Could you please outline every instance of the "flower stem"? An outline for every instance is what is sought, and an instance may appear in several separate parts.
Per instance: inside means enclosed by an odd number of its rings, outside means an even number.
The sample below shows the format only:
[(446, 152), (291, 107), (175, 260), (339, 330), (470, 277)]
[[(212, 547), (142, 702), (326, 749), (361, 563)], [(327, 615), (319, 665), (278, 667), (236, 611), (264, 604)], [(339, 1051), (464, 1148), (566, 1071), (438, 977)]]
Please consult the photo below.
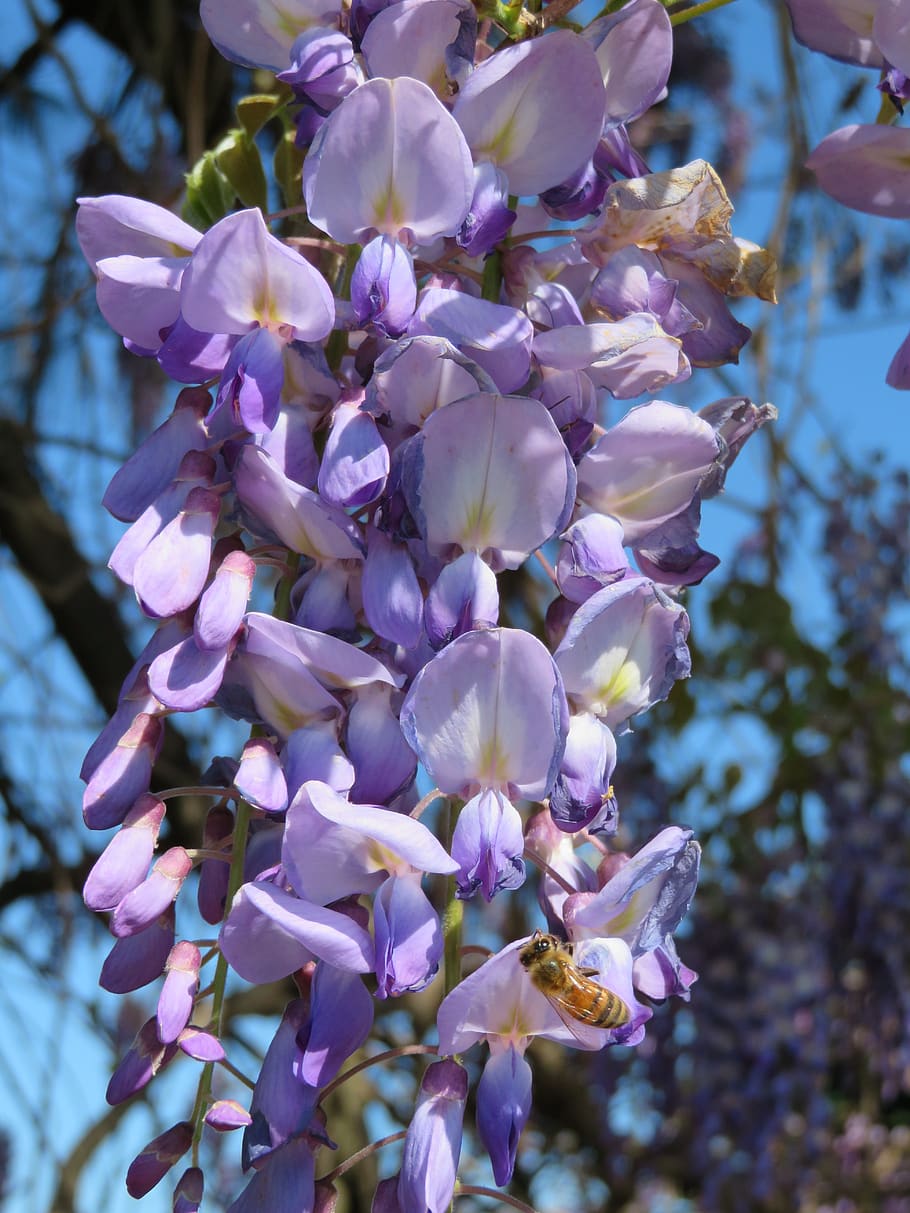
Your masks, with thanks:
[(435, 788), (421, 799), (408, 814), (413, 819), (418, 819), (434, 801), (444, 797), (438, 788)]
[(348, 1079), (365, 1069), (380, 1062), (404, 1056), (426, 1054), (434, 1055), (438, 1054), (438, 1046), (414, 1044), (390, 1049), (370, 1057), (359, 1063), (335, 1078), (323, 1089), (320, 1095), (320, 1102)]
[(221, 1066), (239, 1080), (244, 1085), (252, 1090), (255, 1089), (255, 1082), (236, 1067), (225, 1058), (222, 1058), (219, 1063)]
[[(442, 918), (442, 924), (444, 944), (444, 994), (446, 995), (460, 982), (461, 970), (461, 947), (464, 904), (457, 896), (456, 873), (446, 877), (445, 907)], [(445, 848), (450, 854), (458, 808), (453, 801), (449, 799), (446, 826)]]
[[(225, 917), (230, 909), (234, 897), (242, 882), (247, 838), (252, 811), (249, 804), (241, 798), (238, 802), (234, 830), (231, 863), (226, 901)], [(214, 1063), (206, 1063), (200, 1076), (192, 1118), (194, 1129), (192, 1148), (194, 1165), (198, 1164), (198, 1151), (204, 1124), (204, 1118), (211, 1092)], [(212, 1023), (216, 1037), (222, 1037), (223, 1013), (228, 964), (223, 954), (219, 954), (212, 984)]]
[(186, 852), (195, 865), (203, 860), (210, 860), (231, 863), (231, 857), (227, 852), (216, 850), (209, 848), (188, 848)]
[(554, 869), (531, 849), (526, 846), (524, 850), (524, 857), (528, 859), (537, 866), (545, 873), (567, 893), (571, 895), (579, 891), (571, 885)]
[(556, 585), (557, 583), (555, 570), (540, 549), (534, 552), (535, 557), (550, 580)]
[(548, 5), (543, 17), (543, 21), (547, 27), (557, 24), (565, 18), (580, 2), (580, 0), (554, 0)]
[(226, 800), (236, 798), (236, 792), (229, 787), (207, 786), (181, 786), (154, 793), (156, 797), (163, 801), (180, 796), (213, 796)]
[(347, 1159), (327, 1174), (321, 1177), (319, 1182), (330, 1183), (345, 1173), (360, 1161), (387, 1145), (403, 1139), (406, 1135), (406, 1130), (401, 1130), (366, 1146)]
[(500, 291), (502, 280), (502, 273), (501, 254), (497, 249), (489, 254), (484, 262), (482, 286), (482, 298), (498, 304), (500, 300)]
[[(362, 250), (360, 245), (354, 243), (348, 248), (343, 265), (343, 269), (336, 293), (338, 298), (346, 299), (349, 297), (351, 280)], [(335, 329), (329, 337), (326, 346), (326, 358), (329, 365), (333, 370), (337, 370), (348, 347), (348, 333), (341, 329)]]
[(671, 25), (676, 26), (700, 16), (715, 9), (722, 8), (733, 0), (703, 0), (703, 2), (692, 7), (670, 14)]
[(485, 1187), (458, 1183), (454, 1194), (455, 1196), (470, 1195), (491, 1198), (527, 1213), (536, 1213), (533, 1208), (517, 1198), (503, 1192)]

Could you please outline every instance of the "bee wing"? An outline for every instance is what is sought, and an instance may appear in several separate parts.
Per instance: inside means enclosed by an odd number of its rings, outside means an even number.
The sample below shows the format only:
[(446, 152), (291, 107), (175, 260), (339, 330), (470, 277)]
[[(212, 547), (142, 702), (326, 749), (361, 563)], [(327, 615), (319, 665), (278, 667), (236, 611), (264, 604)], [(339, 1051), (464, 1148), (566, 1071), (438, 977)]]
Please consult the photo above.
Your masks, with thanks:
[(579, 1005), (584, 1006), (590, 1001), (592, 985), (596, 988), (596, 984), (585, 978), (572, 963), (563, 968), (564, 988), (560, 991), (548, 991), (546, 997), (565, 1026), (580, 1045), (587, 1049), (598, 1049), (604, 1042), (603, 1034), (604, 1029), (585, 1022), (583, 1016), (579, 1014)]
[(582, 1047), (586, 1049), (598, 1048), (602, 1040), (601, 1034), (603, 1030), (583, 1024), (574, 1014), (569, 1003), (560, 995), (546, 994), (546, 998), (561, 1020), (563, 1024)]

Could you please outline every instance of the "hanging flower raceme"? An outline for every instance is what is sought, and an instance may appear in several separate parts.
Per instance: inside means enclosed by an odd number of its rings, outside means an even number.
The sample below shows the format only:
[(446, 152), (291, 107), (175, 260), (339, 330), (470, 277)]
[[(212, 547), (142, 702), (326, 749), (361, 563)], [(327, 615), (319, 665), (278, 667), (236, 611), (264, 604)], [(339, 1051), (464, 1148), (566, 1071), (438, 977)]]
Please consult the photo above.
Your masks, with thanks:
[[(636, 802), (622, 766), (623, 732), (689, 672), (688, 616), (676, 596), (718, 563), (698, 546), (699, 519), (747, 439), (774, 410), (735, 396), (697, 411), (649, 398), (602, 426), (601, 403), (664, 390), (706, 366), (734, 359), (750, 333), (727, 312), (725, 296), (773, 297), (773, 266), (765, 252), (730, 235), (730, 202), (706, 162), (649, 174), (626, 128), (665, 93), (672, 51), (670, 21), (659, 0), (635, 0), (575, 33), (503, 4), (482, 25), (468, 0), (356, 0), (349, 10), (325, 0), (202, 0), (203, 26), (232, 62), (277, 73), (281, 85), (238, 103), (238, 125), (188, 174), (188, 224), (154, 205), (116, 196), (81, 200), (76, 232), (96, 280), (99, 307), (128, 347), (183, 384), (172, 412), (112, 478), (103, 503), (126, 527), (109, 561), (153, 627), (83, 765), (85, 824), (113, 831), (84, 883), (85, 905), (108, 916), (112, 940), (100, 984), (115, 994), (150, 989), (147, 1019), (110, 1079), (112, 1105), (143, 1091), (181, 1052), (200, 1066), (199, 1096), (137, 1155), (126, 1182), (137, 1197), (174, 1171), (174, 1208), (189, 1213), (202, 1202), (201, 1138), (241, 1129), (245, 1185), (227, 1213), (331, 1211), (337, 1192), (322, 1153), (332, 1149), (330, 1091), (363, 1065), (395, 1065), (399, 1052), (439, 1054), (423, 1071), (406, 1129), (364, 1149), (405, 1141), (376, 1190), (376, 1212), (442, 1213), (456, 1196), (470, 1073), (455, 1056), (484, 1041), (490, 1050), (476, 1089), (477, 1132), (500, 1186), (510, 1181), (532, 1107), (533, 1038), (590, 1051), (641, 1042), (654, 1000), (688, 993), (695, 976), (677, 956), (673, 937), (694, 892), (699, 851), (690, 831), (668, 826), (630, 858), (611, 849), (621, 804), (631, 834)], [(158, 786), (169, 716), (203, 711), (250, 727), (202, 776), (201, 845), (170, 836), (166, 807), (188, 789)], [(235, 987), (292, 981), (297, 987), (247, 1088), (232, 1085), (240, 1064), (225, 1022)], [(486, 904), (520, 886), (537, 868), (537, 897), (548, 928), (509, 942), (472, 973), (463, 968), (463, 929), (498, 930)], [(412, 993), (437, 1010), (438, 1036), (375, 1053), (373, 1020), (394, 1008), (406, 1040)], [(535, 235), (552, 215), (587, 228), (555, 228), (545, 250)], [(268, 124), (275, 181), (265, 173), (259, 135)], [(218, 941), (196, 939), (200, 917)]]

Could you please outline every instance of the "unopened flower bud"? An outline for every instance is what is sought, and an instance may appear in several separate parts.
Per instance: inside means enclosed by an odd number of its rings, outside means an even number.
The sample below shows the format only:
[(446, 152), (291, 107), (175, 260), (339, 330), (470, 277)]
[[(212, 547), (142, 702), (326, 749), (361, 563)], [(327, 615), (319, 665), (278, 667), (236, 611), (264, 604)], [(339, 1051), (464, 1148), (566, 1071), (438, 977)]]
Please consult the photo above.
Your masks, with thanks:
[(220, 1133), (246, 1127), (253, 1122), (248, 1111), (241, 1106), (236, 1100), (216, 1100), (205, 1115), (205, 1123)]
[(173, 1206), (173, 1213), (197, 1213), (202, 1202), (204, 1189), (204, 1178), (202, 1170), (197, 1167), (190, 1167), (184, 1173), (178, 1183), (174, 1193)]
[(118, 936), (127, 936), (142, 930), (162, 914), (175, 900), (186, 877), (192, 869), (192, 861), (183, 847), (174, 847), (165, 852), (155, 864), (148, 878), (128, 894), (115, 910), (111, 923), (112, 932)]
[(189, 1020), (193, 1009), (195, 996), (199, 987), (199, 974), (201, 955), (198, 947), (187, 941), (181, 941), (173, 947), (166, 963), (166, 978), (159, 999), (157, 1013), (158, 1036), (162, 1043), (174, 1043)]
[(186, 1152), (192, 1143), (193, 1127), (192, 1122), (180, 1122), (149, 1142), (129, 1166), (126, 1178), (127, 1191), (135, 1199), (141, 1198), (154, 1188), (171, 1168)]
[(155, 1019), (149, 1019), (143, 1026), (111, 1077), (106, 1094), (107, 1102), (112, 1105), (122, 1103), (147, 1085), (176, 1054), (176, 1046), (164, 1045), (158, 1040)]
[(154, 852), (160, 826), (165, 814), (165, 805), (151, 794), (143, 794), (125, 816), (122, 827), (111, 840), (94, 865), (85, 882), (83, 897), (87, 908), (97, 911), (113, 910), (125, 896), (140, 884), (146, 876)]
[(446, 1213), (452, 1200), (461, 1148), (464, 1110), (468, 1087), (467, 1073), (457, 1062), (448, 1059), (430, 1064), (422, 1079), (415, 1112), (406, 1135), (398, 1186), (398, 1199), (403, 1213)]

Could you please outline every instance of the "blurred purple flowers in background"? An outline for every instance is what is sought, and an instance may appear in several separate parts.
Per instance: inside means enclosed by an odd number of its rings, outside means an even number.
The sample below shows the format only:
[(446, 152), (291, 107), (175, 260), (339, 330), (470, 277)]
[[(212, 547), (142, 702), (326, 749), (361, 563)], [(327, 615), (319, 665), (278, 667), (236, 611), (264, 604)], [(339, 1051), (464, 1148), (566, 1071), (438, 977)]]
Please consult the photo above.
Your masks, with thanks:
[[(242, 1127), (249, 1184), (230, 1209), (296, 1213), (330, 1199), (332, 1176), (316, 1160), (332, 1143), (321, 1105), (326, 1088), (371, 1034), (374, 1000), (437, 989), (439, 1058), (424, 1071), (396, 1182), (383, 1181), (373, 1207), (443, 1213), (457, 1191), (464, 1111), (473, 1072), (453, 1057), (484, 1041), (491, 1051), (476, 1089), (477, 1128), (498, 1185), (508, 1184), (532, 1103), (532, 1068), (523, 1055), (535, 1035), (588, 1051), (640, 1044), (655, 1000), (688, 995), (695, 976), (677, 956), (673, 936), (694, 894), (699, 850), (689, 830), (670, 825), (628, 859), (604, 842), (618, 830), (623, 732), (690, 673), (689, 620), (679, 595), (718, 564), (697, 542), (701, 504), (716, 493), (743, 443), (775, 410), (736, 398), (700, 412), (652, 397), (599, 424), (606, 404), (660, 392), (702, 367), (734, 362), (750, 331), (728, 311), (727, 297), (775, 298), (773, 260), (730, 230), (731, 207), (716, 172), (705, 161), (650, 174), (625, 127), (664, 94), (673, 50), (670, 20), (658, 0), (636, 0), (578, 34), (542, 16), (503, 44), (462, 0), (407, 0), (391, 5), (202, 1), (202, 20), (220, 52), (238, 64), (276, 71), (285, 88), (271, 107), (300, 160), (297, 191), (275, 215), (249, 203), (245, 181), (225, 179), (245, 208), (214, 213), (191, 172), (187, 213), (209, 217), (202, 232), (153, 205), (115, 196), (81, 200), (77, 234), (98, 281), (98, 305), (129, 348), (184, 384), (172, 414), (112, 479), (104, 504), (129, 526), (110, 561), (156, 629), (123, 687), (118, 709), (86, 757), (84, 815), (90, 829), (118, 828), (85, 882), (85, 904), (110, 916), (115, 941), (101, 983), (119, 993), (162, 980), (156, 1010), (111, 1078), (111, 1103), (141, 1090), (180, 1050), (203, 1064), (193, 1117), (154, 1139), (129, 1169), (128, 1190), (144, 1193), (191, 1147), (193, 1163), (178, 1183), (174, 1208), (199, 1207), (201, 1132)], [(540, 906), (588, 992), (609, 991), (627, 1011), (619, 1027), (571, 1023), (523, 970), (516, 939), (465, 976), (461, 930), (481, 928), (483, 906), (521, 887), (536, 868)], [(167, 716), (206, 708), (251, 726), (241, 752), (215, 763), (200, 794), (214, 798), (199, 849), (155, 852), (168, 801), (187, 789), (150, 790)], [(212, 1096), (229, 970), (254, 985), (292, 977), (297, 987), (262, 1064), (249, 1107)], [(499, 575), (531, 570), (548, 584), (545, 621), (503, 599)], [(188, 879), (197, 867), (199, 913), (220, 930), (217, 943), (177, 938)], [(551, 215), (583, 226), (546, 231)]]

